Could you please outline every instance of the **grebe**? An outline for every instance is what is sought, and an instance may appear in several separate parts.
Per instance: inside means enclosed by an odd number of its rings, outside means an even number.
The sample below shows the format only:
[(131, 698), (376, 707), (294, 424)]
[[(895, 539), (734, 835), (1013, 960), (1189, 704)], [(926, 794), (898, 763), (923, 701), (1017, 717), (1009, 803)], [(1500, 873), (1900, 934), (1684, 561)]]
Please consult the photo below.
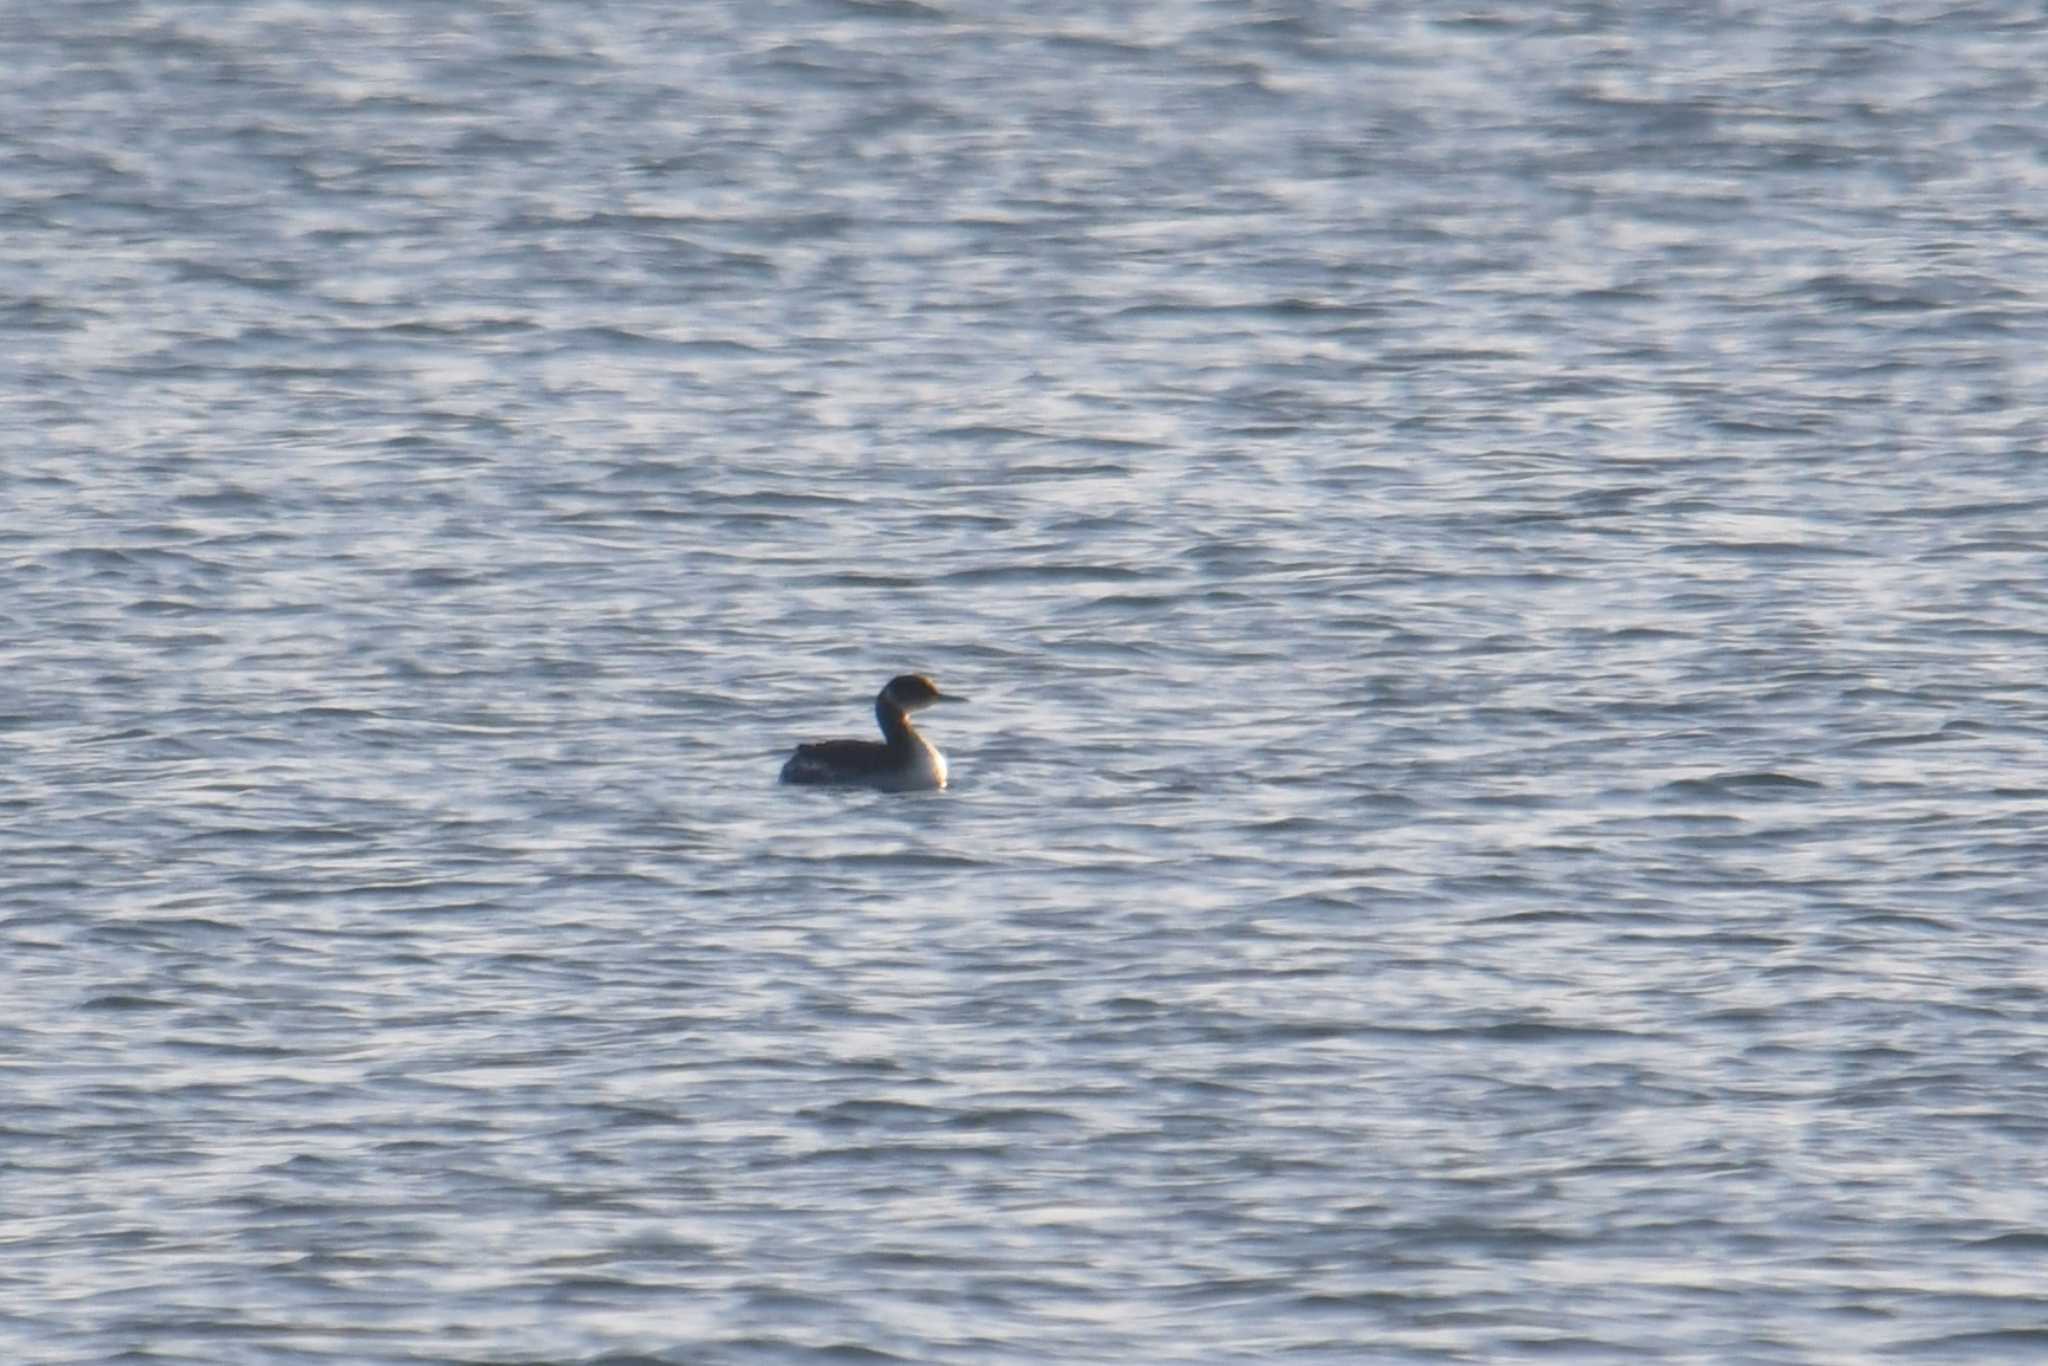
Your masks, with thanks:
[(886, 743), (846, 739), (800, 744), (780, 772), (783, 783), (860, 785), (895, 791), (941, 789), (947, 786), (948, 769), (945, 757), (910, 725), (907, 713), (941, 702), (965, 701), (959, 696), (942, 694), (927, 676), (906, 674), (892, 679), (877, 696), (874, 710)]

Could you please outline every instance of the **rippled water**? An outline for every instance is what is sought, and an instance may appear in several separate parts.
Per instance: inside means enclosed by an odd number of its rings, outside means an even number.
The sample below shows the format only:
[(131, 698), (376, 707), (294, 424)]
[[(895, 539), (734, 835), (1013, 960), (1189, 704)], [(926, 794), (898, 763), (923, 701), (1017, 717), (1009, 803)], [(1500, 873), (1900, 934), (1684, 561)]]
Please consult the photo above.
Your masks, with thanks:
[[(2048, 465), (2048, 34), (2037, 7), (934, 3), (343, 5), (132, 1), (0, 10), (12, 74), (0, 91), (0, 553), (0, 935), (0, 1355), (35, 1362), (2033, 1361), (2048, 1349), (2048, 894)], [(913, 667), (976, 702), (930, 718), (956, 785), (913, 797), (778, 788), (792, 742), (867, 731), (874, 689)]]

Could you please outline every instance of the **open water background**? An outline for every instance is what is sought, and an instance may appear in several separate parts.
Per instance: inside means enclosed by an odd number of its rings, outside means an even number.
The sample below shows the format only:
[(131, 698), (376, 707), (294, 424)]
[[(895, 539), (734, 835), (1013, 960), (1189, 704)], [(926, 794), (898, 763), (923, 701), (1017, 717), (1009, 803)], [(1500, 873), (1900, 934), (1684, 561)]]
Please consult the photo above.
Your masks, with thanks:
[[(2048, 1352), (2048, 247), (2048, 28), (2037, 4), (746, 3), (79, 3), (0, 6), (0, 1353), (34, 1363), (2036, 1361)], [(772, 780), (794, 740), (868, 732), (873, 691), (913, 667), (976, 703), (930, 717), (956, 787), (913, 798), (784, 789)]]

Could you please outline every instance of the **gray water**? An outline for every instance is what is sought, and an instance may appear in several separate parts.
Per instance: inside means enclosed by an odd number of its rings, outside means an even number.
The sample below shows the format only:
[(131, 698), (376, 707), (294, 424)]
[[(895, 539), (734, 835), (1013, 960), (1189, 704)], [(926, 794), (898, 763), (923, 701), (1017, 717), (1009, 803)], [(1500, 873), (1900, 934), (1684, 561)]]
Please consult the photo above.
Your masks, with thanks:
[[(0, 1358), (34, 1363), (2036, 1361), (2048, 1352), (2048, 698), (2048, 30), (2035, 4), (892, 3), (101, 3), (0, 7), (0, 764)], [(955, 786), (912, 797), (777, 787), (790, 744), (869, 731), (874, 690), (914, 668), (974, 702), (929, 715)]]

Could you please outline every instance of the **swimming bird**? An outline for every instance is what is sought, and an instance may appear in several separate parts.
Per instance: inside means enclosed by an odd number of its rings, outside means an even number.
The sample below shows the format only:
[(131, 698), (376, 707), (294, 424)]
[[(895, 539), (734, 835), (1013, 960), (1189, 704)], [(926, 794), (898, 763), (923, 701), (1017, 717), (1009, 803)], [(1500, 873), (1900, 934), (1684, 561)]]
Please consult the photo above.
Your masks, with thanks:
[(908, 713), (937, 703), (966, 701), (957, 695), (942, 694), (928, 676), (907, 674), (893, 678), (878, 694), (874, 708), (885, 742), (846, 739), (800, 744), (781, 770), (781, 782), (795, 784), (857, 785), (893, 791), (942, 789), (948, 785), (948, 767), (944, 756), (909, 723)]

